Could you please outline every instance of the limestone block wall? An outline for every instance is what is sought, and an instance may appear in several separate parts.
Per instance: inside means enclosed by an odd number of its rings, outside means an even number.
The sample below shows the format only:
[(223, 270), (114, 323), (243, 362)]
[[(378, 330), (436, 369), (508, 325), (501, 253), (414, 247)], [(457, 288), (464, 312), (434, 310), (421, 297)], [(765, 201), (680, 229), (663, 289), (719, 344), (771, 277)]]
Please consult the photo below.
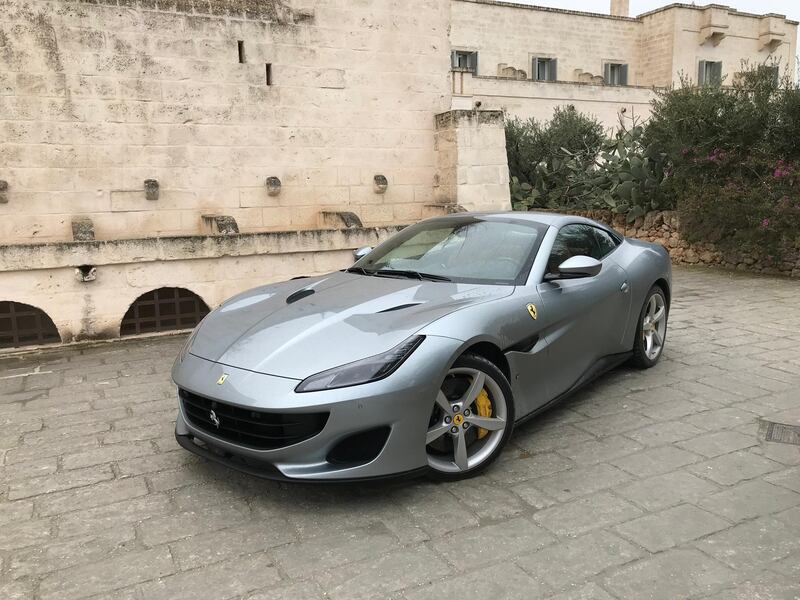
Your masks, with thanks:
[[(433, 141), (435, 114), (449, 108), (447, 28), (450, 14), (449, 3), (436, 0), (354, 3), (331, 0), (173, 1), (133, 0), (82, 2), (71, 0), (0, 0), (0, 178), (9, 184), (0, 208), (0, 238), (4, 243), (70, 240), (73, 217), (91, 217), (98, 240), (202, 233), (204, 214), (234, 216), (242, 232), (316, 228), (322, 211), (350, 210), (368, 226), (418, 219), (432, 199), (436, 159)], [(148, 200), (143, 189), (146, 178), (159, 181), (158, 200)], [(280, 194), (270, 196), (264, 183), (269, 176), (281, 181)], [(387, 178), (385, 193), (375, 193), (375, 174)]]
[(525, 6), (520, 4), (474, 0), (453, 0), (450, 40), (453, 49), (478, 50), (478, 76), (497, 76), (497, 65), (503, 63), (524, 71), (531, 77), (532, 58), (536, 56), (557, 58), (558, 80), (578, 81), (578, 71), (602, 76), (604, 61), (630, 63), (629, 83), (636, 84), (639, 65), (639, 40), (641, 25), (636, 19), (597, 14)]
[[(329, 272), (349, 266), (353, 261), (352, 250), (358, 247), (376, 245), (398, 230), (396, 227), (245, 234), (234, 236), (193, 236), (84, 242), (56, 242), (26, 245), (0, 245), (0, 299), (33, 305), (48, 314), (58, 329), (64, 343), (87, 339), (118, 338), (122, 318), (132, 302), (145, 293), (161, 287), (180, 287), (188, 289), (201, 297), (209, 307), (214, 308), (233, 295), (253, 287), (302, 275), (311, 276)], [(96, 268), (96, 278), (92, 281), (80, 281), (76, 270), (84, 264)]]
[(581, 112), (596, 116), (606, 127), (613, 128), (619, 126), (620, 110), (624, 117), (646, 119), (650, 113), (650, 104), (655, 94), (652, 88), (625, 86), (602, 86), (572, 82), (544, 82), (493, 77), (473, 76), (469, 73), (454, 73), (453, 108), (474, 106), (475, 102), (481, 102), (481, 109), (502, 110), (513, 116), (525, 119), (533, 117), (539, 120), (549, 120), (557, 106), (572, 105)]
[[(682, 72), (696, 82), (699, 60), (721, 61), (726, 83), (731, 84), (735, 73), (741, 70), (743, 60), (755, 65), (777, 62), (781, 76), (795, 77), (795, 58), (797, 50), (797, 23), (782, 18), (738, 13), (724, 7), (719, 9), (673, 9), (664, 12), (674, 13), (673, 70), (674, 76)], [(722, 36), (719, 40), (708, 37), (715, 32)]]
[(498, 0), (452, 0), (451, 46), (455, 50), (478, 51), (478, 77), (493, 77), (499, 74), (498, 64), (520, 69), (532, 80), (532, 57), (557, 58), (557, 77), (559, 81), (584, 82), (594, 76), (603, 76), (603, 65), (607, 62), (628, 64), (628, 86), (668, 86), (679, 81), (682, 73), (696, 81), (699, 60), (723, 61), (723, 73), (732, 74), (740, 70), (743, 59), (754, 66), (779, 61), (781, 75), (793, 76), (797, 43), (797, 23), (779, 15), (743, 13), (722, 5), (697, 6), (675, 3), (636, 17), (615, 16), (533, 6)]
[(504, 115), (502, 111), (477, 110), (453, 110), (436, 116), (436, 147), (439, 160), (439, 167), (436, 178), (437, 187), (436, 202), (442, 204), (452, 198), (457, 210), (479, 211), (511, 210), (504, 124)]

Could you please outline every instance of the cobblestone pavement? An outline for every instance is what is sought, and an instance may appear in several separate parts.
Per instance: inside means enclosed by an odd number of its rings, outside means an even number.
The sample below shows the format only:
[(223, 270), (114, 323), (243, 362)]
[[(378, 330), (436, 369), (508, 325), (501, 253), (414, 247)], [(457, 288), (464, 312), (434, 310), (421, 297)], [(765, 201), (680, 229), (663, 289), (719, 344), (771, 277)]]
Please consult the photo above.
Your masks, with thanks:
[(800, 446), (761, 440), (758, 417), (800, 425), (800, 282), (678, 268), (667, 352), (657, 368), (643, 372), (620, 368), (544, 416), (518, 428), (508, 450), (488, 473), (472, 480), (448, 485), (420, 481), (340, 486), (291, 485), (253, 479), (204, 462), (177, 447), (172, 432), (176, 403), (168, 372), (184, 336), (65, 349), (0, 360), (0, 598), (226, 599), (485, 598), (800, 598)]

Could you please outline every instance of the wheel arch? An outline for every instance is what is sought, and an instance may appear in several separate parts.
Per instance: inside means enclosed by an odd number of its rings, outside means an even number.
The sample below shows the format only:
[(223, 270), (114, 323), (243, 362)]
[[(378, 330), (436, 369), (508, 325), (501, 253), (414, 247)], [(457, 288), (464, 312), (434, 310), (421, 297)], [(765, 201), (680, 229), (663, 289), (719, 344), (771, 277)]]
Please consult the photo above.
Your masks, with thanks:
[(474, 342), (466, 346), (461, 352), (459, 356), (466, 354), (471, 354), (480, 356), (491, 362), (500, 369), (510, 384), (511, 380), (511, 373), (509, 364), (507, 358), (500, 348), (495, 343), (484, 340)]
[(666, 302), (668, 308), (670, 307), (671, 299), (671, 292), (669, 284), (665, 278), (660, 278), (655, 281), (653, 285), (661, 288), (664, 293)]

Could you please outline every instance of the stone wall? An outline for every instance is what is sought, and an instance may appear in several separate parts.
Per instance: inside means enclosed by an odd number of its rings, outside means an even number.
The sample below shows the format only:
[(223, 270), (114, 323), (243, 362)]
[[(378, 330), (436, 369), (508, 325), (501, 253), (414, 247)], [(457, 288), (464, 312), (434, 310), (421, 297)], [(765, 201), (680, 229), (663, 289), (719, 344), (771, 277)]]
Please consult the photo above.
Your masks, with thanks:
[[(434, 115), (449, 108), (448, 3), (437, 0), (355, 3), (327, 0), (289, 2), (284, 0), (202, 1), (105, 0), (96, 3), (71, 0), (0, 0), (0, 179), (7, 181), (6, 204), (0, 204), (0, 238), (4, 243), (72, 240), (71, 221), (77, 216), (91, 218), (98, 240), (204, 233), (203, 215), (232, 215), (242, 232), (318, 228), (322, 212), (352, 211), (368, 226), (418, 220), (434, 195)], [(158, 200), (146, 198), (144, 180), (158, 180)], [(280, 179), (279, 193), (272, 194), (265, 184), (268, 176)], [(378, 191), (375, 176), (383, 176), (388, 185)]]
[(682, 238), (680, 231), (679, 217), (677, 211), (653, 211), (637, 219), (632, 223), (628, 223), (624, 215), (615, 214), (610, 211), (600, 210), (570, 211), (570, 213), (588, 217), (608, 225), (623, 235), (660, 244), (667, 248), (673, 263), (682, 264), (714, 266), (733, 270), (800, 277), (800, 248), (788, 250), (782, 262), (776, 264), (768, 260), (743, 251), (737, 256), (721, 253), (712, 243), (691, 243)]
[[(621, 113), (647, 118), (654, 89), (679, 83), (682, 76), (697, 81), (699, 60), (721, 61), (725, 82), (731, 84), (744, 61), (752, 65), (777, 63), (780, 75), (795, 76), (797, 23), (779, 16), (742, 13), (721, 5), (700, 6), (674, 4), (634, 17), (585, 13), (492, 0), (452, 0), (451, 48), (478, 53), (476, 75), (458, 70), (452, 76), (453, 109), (471, 109), (477, 101), (485, 109), (500, 109), (519, 117), (549, 119), (555, 106), (573, 104), (579, 111), (594, 115), (608, 127), (617, 127)], [(557, 58), (557, 82), (533, 81), (533, 57)], [(628, 86), (606, 86), (603, 79), (605, 63), (628, 64)]]
[(504, 125), (505, 117), (500, 111), (454, 110), (437, 115), (435, 145), (440, 162), (436, 182), (437, 190), (436, 199), (438, 203), (452, 202), (456, 210), (481, 211), (496, 211), (499, 201), (510, 209), (509, 178)]
[(533, 117), (539, 120), (548, 120), (552, 117), (554, 109), (559, 106), (572, 105), (580, 112), (594, 116), (608, 128), (617, 128), (622, 115), (628, 124), (631, 118), (646, 119), (650, 113), (650, 103), (656, 96), (652, 88), (595, 85), (576, 82), (544, 82), (483, 76), (457, 72), (453, 74), (454, 87), (453, 108), (470, 108), (480, 101), (482, 109), (499, 109), (511, 115), (525, 119)]
[[(184, 287), (199, 295), (212, 309), (239, 292), (261, 285), (303, 275), (312, 276), (347, 267), (353, 262), (352, 249), (363, 246), (374, 246), (396, 231), (396, 227), (242, 234), (230, 236), (192, 236), (81, 242), (59, 242), (0, 246), (0, 286), (4, 291), (0, 298), (33, 305), (48, 314), (58, 329), (63, 342), (119, 337), (121, 320), (131, 303), (146, 292), (163, 287)], [(82, 266), (95, 268), (95, 278), (89, 282), (81, 280), (78, 268)]]

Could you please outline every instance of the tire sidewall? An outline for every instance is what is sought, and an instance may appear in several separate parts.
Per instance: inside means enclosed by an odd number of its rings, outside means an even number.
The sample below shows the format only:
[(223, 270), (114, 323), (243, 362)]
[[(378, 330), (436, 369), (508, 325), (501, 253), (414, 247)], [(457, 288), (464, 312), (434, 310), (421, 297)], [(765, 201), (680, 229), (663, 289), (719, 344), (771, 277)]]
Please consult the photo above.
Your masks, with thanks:
[[(642, 368), (649, 368), (657, 364), (664, 352), (668, 333), (669, 309), (664, 292), (660, 286), (655, 285), (650, 288), (643, 303), (637, 323), (636, 334), (633, 351), (633, 360), (636, 365)], [(665, 308), (664, 337), (661, 350), (655, 359), (650, 359), (646, 354), (642, 337), (643, 324), (649, 302), (654, 295), (661, 295)]]
[(503, 450), (512, 434), (515, 420), (515, 410), (511, 386), (504, 374), (496, 365), (487, 359), (477, 355), (469, 354), (464, 354), (453, 363), (452, 367), (465, 367), (479, 370), (494, 380), (501, 389), (506, 399), (507, 425), (500, 442), (491, 455), (480, 464), (466, 471), (455, 473), (451, 473), (439, 471), (429, 466), (429, 473), (432, 478), (444, 481), (453, 481), (473, 477), (481, 472), (494, 462)]

